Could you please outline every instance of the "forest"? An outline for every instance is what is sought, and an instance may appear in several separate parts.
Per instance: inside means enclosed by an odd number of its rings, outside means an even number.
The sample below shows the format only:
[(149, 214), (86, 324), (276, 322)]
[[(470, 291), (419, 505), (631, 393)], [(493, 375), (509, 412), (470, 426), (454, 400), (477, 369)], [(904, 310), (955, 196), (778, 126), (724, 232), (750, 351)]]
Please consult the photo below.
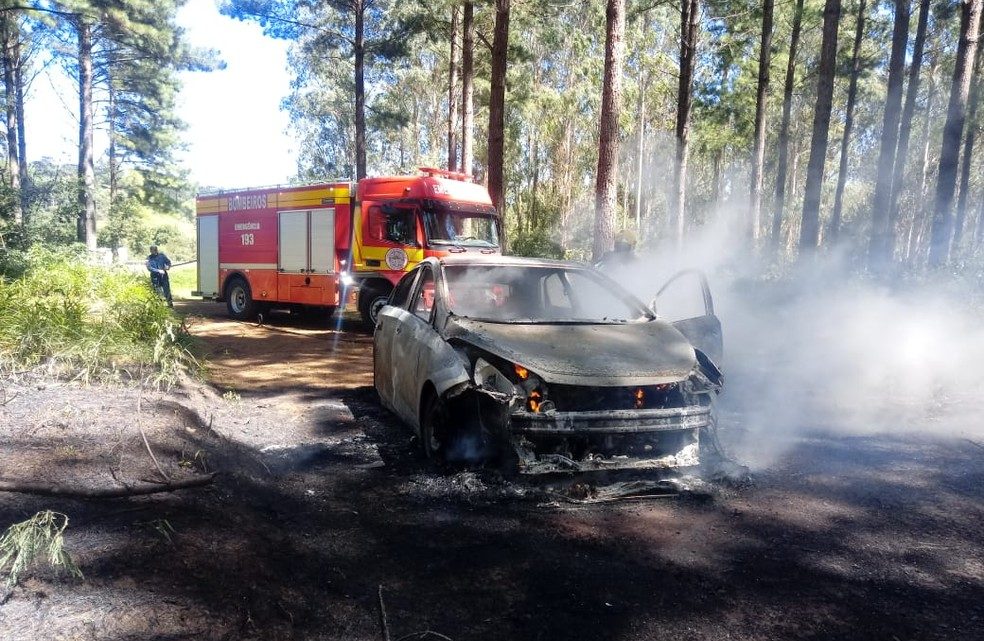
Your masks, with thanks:
[[(1, 147), (0, 196), (0, 639), (411, 640), (892, 639), (902, 641), (984, 639), (984, 324), (984, 0), (0, 0)], [(295, 233), (292, 245), (271, 208), (270, 253), (292, 246), (300, 269), (272, 262), (219, 262), (219, 216), (210, 217), (216, 250), (196, 261), (196, 193), (250, 185), (198, 185), (182, 157), (191, 136), (182, 118), (182, 77), (232, 70), (228, 53), (192, 44), (181, 11), (213, 3), (223, 23), (266, 35), (287, 51), (286, 140), (297, 150), (296, 184), (447, 169), (486, 186), (502, 220), (504, 253), (595, 262), (628, 241), (639, 255), (604, 274), (583, 265), (491, 257), (508, 272), (582, 271), (595, 285), (573, 303), (537, 315), (503, 304), (518, 280), (494, 280), (454, 298), (445, 263), (430, 262), (393, 264), (372, 259), (399, 282), (393, 292), (355, 283), (379, 315), (363, 319), (341, 260), (314, 266), (339, 194), (309, 189), (281, 209)], [(48, 122), (30, 99), (52, 75), (62, 81), (61, 102), (78, 116), (78, 140), (66, 141), (68, 163), (31, 155)], [(694, 307), (674, 315), (672, 284), (688, 285)], [(489, 267), (490, 241), (457, 265)], [(474, 237), (442, 236), (451, 254)], [(140, 264), (153, 242), (170, 256)], [(252, 219), (233, 240), (254, 246)], [(473, 315), (469, 297), (500, 311)], [(203, 287), (206, 262), (216, 274), (214, 290)], [(475, 457), (451, 460), (452, 443)], [(529, 287), (549, 299), (546, 277)], [(248, 100), (261, 78), (229, 102)]]
[[(226, 15), (260, 24), (267, 35), (290, 42), (291, 93), (282, 100), (299, 147), (297, 182), (412, 171), (419, 166), (448, 167), (486, 184), (504, 219), (508, 252), (597, 260), (620, 230), (629, 230), (643, 251), (682, 245), (702, 228), (714, 227), (740, 241), (743, 249), (779, 262), (838, 248), (860, 272), (905, 273), (948, 265), (979, 264), (984, 233), (984, 176), (981, 146), (982, 0), (732, 2), (727, 0), (567, 2), (559, 1), (224, 0), (219, 6)], [(75, 0), (68, 2), (4, 3), (2, 28), (6, 149), (0, 237), (9, 249), (36, 242), (138, 248), (150, 240), (180, 245), (179, 254), (191, 254), (189, 201), (196, 189), (172, 155), (182, 143), (182, 124), (175, 110), (176, 71), (221, 67), (217, 52), (190, 49), (174, 19), (181, 2)], [(25, 97), (41, 65), (59, 65), (78, 87), (79, 139), (77, 168), (26, 161)], [(94, 158), (93, 131), (102, 127), (110, 141), (106, 153)]]

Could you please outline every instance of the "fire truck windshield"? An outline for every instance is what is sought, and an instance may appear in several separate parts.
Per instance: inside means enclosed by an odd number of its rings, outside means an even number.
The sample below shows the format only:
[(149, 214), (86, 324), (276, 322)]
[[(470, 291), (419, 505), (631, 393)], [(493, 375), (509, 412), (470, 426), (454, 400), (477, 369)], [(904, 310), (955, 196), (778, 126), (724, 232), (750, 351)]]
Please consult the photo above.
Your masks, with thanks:
[(423, 215), (428, 243), (432, 245), (450, 245), (464, 247), (494, 248), (499, 246), (497, 218), (487, 213), (460, 211), (441, 208), (424, 210)]

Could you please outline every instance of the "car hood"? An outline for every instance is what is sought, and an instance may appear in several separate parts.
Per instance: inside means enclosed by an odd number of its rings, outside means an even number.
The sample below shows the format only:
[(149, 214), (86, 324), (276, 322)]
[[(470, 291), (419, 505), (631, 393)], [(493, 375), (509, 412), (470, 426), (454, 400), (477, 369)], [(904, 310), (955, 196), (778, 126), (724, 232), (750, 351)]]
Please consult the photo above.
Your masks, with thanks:
[(646, 322), (615, 324), (528, 324), (492, 323), (451, 316), (446, 327), (446, 337), (468, 343), (479, 349), (525, 367), (549, 383), (576, 385), (610, 386), (650, 385), (674, 382), (686, 378), (697, 364), (694, 348), (680, 332), (668, 323), (658, 320)]

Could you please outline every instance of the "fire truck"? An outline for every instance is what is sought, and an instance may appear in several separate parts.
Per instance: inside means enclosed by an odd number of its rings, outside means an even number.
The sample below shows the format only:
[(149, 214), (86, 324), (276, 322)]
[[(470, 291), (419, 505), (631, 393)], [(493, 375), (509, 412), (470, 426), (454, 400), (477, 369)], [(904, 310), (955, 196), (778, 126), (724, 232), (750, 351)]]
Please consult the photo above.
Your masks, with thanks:
[(357, 305), (364, 322), (371, 327), (397, 281), (425, 257), (461, 253), (499, 254), (501, 225), (486, 188), (470, 181), (464, 174), (423, 167), (417, 176), (370, 177), (359, 181), (326, 182), (299, 186), (255, 188), (200, 194), (197, 199), (198, 288), (193, 295), (226, 303), (230, 317), (244, 321), (268, 309), (319, 310), (328, 317), (346, 301), (351, 287), (357, 289)]

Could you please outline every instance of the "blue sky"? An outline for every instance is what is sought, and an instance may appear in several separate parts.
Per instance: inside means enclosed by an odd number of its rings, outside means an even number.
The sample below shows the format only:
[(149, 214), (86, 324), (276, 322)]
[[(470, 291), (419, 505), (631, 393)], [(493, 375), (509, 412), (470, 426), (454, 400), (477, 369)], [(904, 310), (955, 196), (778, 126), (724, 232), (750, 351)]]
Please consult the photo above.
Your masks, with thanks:
[[(287, 135), (288, 117), (279, 108), (281, 100), (289, 91), (286, 57), (287, 43), (265, 37), (257, 25), (238, 21), (219, 14), (214, 0), (190, 0), (178, 15), (192, 46), (216, 48), (227, 65), (225, 70), (208, 73), (180, 73), (182, 88), (178, 101), (178, 115), (189, 125), (183, 137), (188, 147), (178, 158), (201, 186), (236, 187), (285, 183), (296, 170), (296, 143)], [(59, 162), (73, 163), (77, 161), (77, 125), (78, 101), (73, 81), (55, 64), (34, 80), (28, 93), (25, 119), (28, 160), (35, 160), (47, 156)], [(96, 154), (105, 153), (105, 135), (97, 135)]]

